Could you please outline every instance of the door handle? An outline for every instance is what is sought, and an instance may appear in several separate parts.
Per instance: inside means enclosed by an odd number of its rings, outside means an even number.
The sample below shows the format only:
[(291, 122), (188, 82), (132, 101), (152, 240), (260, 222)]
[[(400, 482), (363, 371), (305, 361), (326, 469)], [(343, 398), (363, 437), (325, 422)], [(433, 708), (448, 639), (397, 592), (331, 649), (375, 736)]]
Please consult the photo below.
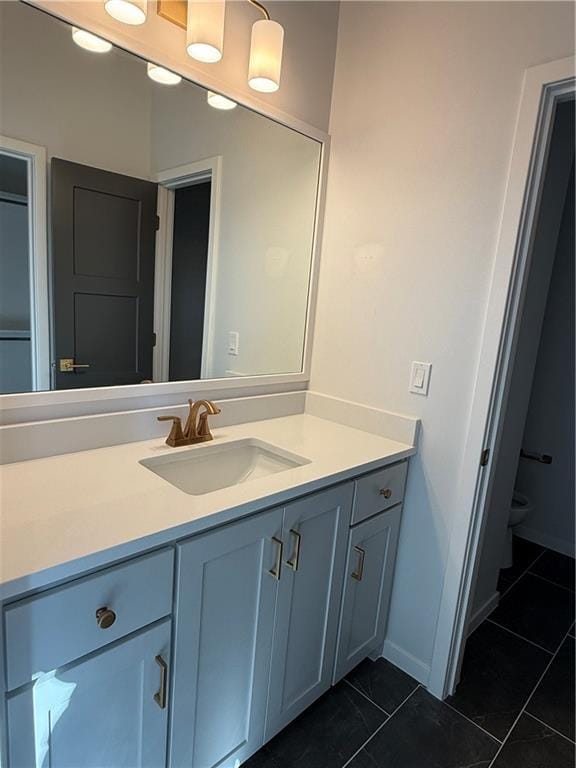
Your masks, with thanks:
[(161, 709), (165, 709), (166, 705), (167, 689), (167, 675), (168, 667), (161, 655), (156, 655), (155, 660), (160, 668), (160, 686), (158, 691), (154, 695), (154, 699), (160, 708)]
[(279, 581), (281, 576), (281, 566), (283, 551), (283, 543), (278, 537), (273, 536), (271, 541), (276, 544), (277, 548), (276, 555), (276, 559), (274, 567), (268, 571), (269, 574)]
[(88, 368), (91, 366), (88, 364), (74, 364), (74, 358), (61, 358), (59, 361), (59, 368), (60, 372), (72, 372), (76, 369), (81, 368)]
[(293, 569), (294, 573), (298, 570), (299, 564), (302, 536), (297, 530), (291, 529), (289, 533), (295, 537), (295, 545), (294, 554), (292, 558), (286, 561), (286, 565)]
[(357, 568), (356, 570), (352, 572), (351, 577), (359, 582), (362, 581), (363, 575), (365, 555), (365, 550), (358, 546), (354, 546), (354, 550), (359, 556)]

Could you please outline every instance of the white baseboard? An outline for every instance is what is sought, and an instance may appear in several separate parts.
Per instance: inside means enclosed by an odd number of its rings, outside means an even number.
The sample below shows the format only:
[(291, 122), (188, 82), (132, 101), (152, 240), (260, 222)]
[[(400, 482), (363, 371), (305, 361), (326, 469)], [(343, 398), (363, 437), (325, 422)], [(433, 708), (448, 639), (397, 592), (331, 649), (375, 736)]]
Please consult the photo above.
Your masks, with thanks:
[(427, 686), (430, 675), (430, 666), (418, 659), (408, 652), (389, 640), (385, 640), (382, 656), (397, 667), (411, 676), (421, 684)]
[(514, 528), (514, 534), (522, 538), (557, 552), (575, 558), (575, 546), (574, 541), (568, 541), (544, 534), (542, 532), (524, 525), (520, 525)]
[(413, 417), (395, 413), (334, 397), (317, 392), (306, 391), (306, 413), (370, 433), (375, 434), (412, 446), (416, 446), (420, 427), (420, 419)]
[(500, 598), (500, 593), (496, 591), (471, 617), (468, 622), (467, 633), (468, 637), (495, 609), (498, 605)]

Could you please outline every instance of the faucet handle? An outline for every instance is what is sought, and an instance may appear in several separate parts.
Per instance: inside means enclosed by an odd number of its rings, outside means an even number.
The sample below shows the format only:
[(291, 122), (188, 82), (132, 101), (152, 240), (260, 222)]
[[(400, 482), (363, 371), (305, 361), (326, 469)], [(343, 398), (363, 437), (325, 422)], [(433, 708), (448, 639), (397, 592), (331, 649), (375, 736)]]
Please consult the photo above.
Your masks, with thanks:
[(172, 421), (173, 423), (169, 434), (166, 440), (166, 444), (172, 447), (177, 447), (188, 444), (188, 441), (184, 434), (182, 427), (181, 418), (177, 416), (168, 415), (166, 416), (161, 416), (157, 417), (157, 421)]

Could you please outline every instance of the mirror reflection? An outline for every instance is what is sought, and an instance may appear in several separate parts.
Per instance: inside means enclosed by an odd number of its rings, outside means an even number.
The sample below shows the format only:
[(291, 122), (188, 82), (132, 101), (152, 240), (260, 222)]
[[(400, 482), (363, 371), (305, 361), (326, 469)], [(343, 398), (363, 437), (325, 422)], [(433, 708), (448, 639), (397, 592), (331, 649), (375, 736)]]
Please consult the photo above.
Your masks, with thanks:
[(94, 42), (66, 24), (19, 2), (0, 4), (0, 393), (288, 373), (302, 371), (321, 147), (318, 142), (120, 50)]

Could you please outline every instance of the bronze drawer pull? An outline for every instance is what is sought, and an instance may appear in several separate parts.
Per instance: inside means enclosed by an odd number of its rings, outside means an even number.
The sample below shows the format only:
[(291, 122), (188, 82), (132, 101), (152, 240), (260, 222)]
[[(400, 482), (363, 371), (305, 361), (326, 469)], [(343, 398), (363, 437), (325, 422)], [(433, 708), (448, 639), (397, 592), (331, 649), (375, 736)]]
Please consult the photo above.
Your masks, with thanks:
[(276, 559), (274, 567), (267, 572), (277, 580), (280, 580), (281, 576), (281, 564), (283, 552), (283, 543), (278, 537), (273, 536), (272, 541), (277, 545)]
[(166, 705), (167, 691), (167, 673), (168, 667), (161, 655), (156, 655), (155, 660), (160, 668), (160, 688), (154, 695), (154, 700), (161, 709), (165, 709)]
[(290, 532), (295, 538), (295, 547), (294, 554), (292, 558), (286, 561), (286, 564), (296, 572), (299, 567), (300, 554), (301, 546), (301, 534), (297, 531), (291, 528)]
[(100, 629), (107, 629), (115, 623), (116, 619), (116, 615), (114, 611), (106, 607), (101, 607), (96, 612), (96, 617), (97, 623)]
[(365, 550), (358, 546), (354, 546), (354, 550), (359, 556), (358, 565), (356, 570), (352, 572), (351, 577), (358, 581), (362, 581), (363, 575), (365, 555), (366, 554)]
[(387, 499), (390, 499), (392, 495), (392, 490), (388, 488), (384, 488), (379, 490), (379, 494), (383, 496)]

